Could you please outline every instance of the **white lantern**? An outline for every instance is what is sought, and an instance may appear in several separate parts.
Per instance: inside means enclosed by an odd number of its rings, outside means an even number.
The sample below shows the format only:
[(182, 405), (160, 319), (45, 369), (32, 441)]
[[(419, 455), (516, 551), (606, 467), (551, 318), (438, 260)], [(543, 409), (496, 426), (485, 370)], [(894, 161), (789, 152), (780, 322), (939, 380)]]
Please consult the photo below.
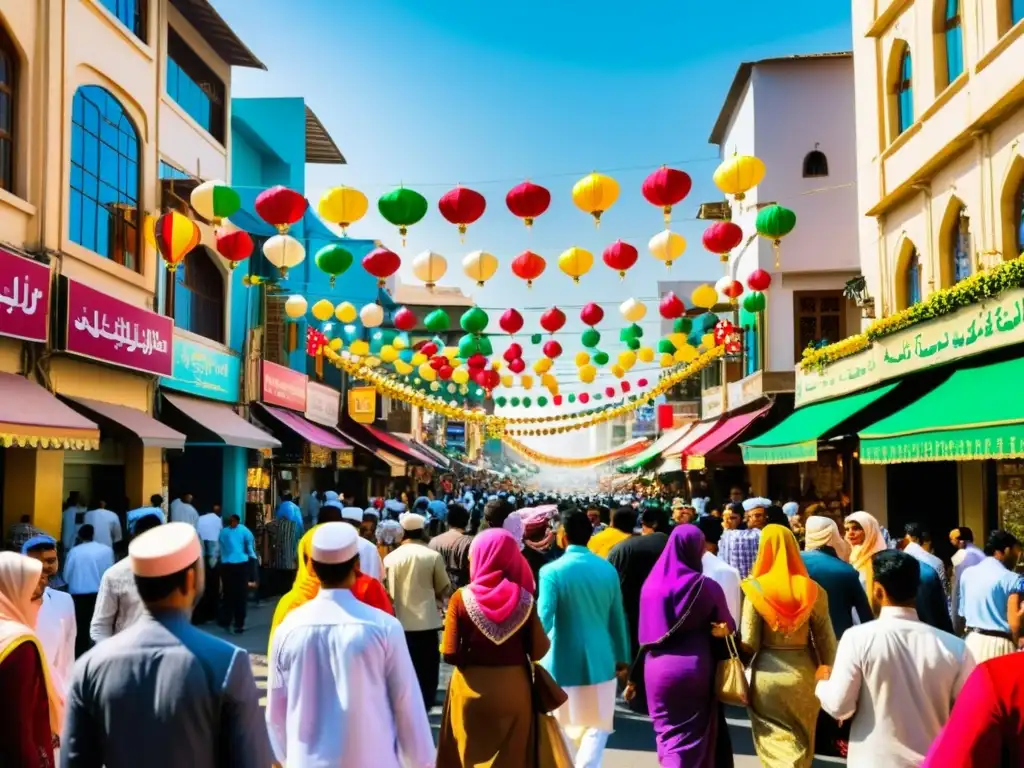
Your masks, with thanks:
[(425, 283), (427, 288), (432, 289), (443, 277), (447, 270), (447, 263), (444, 257), (430, 250), (427, 250), (419, 254), (413, 261), (412, 267), (415, 277)]
[(648, 247), (653, 256), (660, 261), (664, 262), (668, 267), (685, 252), (687, 243), (683, 236), (666, 229), (660, 232), (650, 239)]
[(305, 259), (305, 249), (300, 241), (287, 234), (279, 234), (269, 238), (263, 246), (263, 254), (271, 264), (279, 269), (282, 277), (287, 277), (287, 270), (298, 265)]
[(293, 295), (288, 297), (284, 305), (285, 312), (288, 317), (295, 320), (299, 319), (305, 316), (308, 308), (307, 300), (301, 295)]
[(475, 281), (478, 287), (483, 287), (487, 280), (491, 279), (497, 271), (499, 266), (498, 260), (493, 254), (480, 250), (469, 253), (463, 260), (462, 264), (465, 275)]
[(361, 308), (359, 315), (362, 325), (367, 328), (374, 328), (379, 326), (383, 323), (384, 313), (382, 306), (377, 304), (367, 304)]
[(647, 309), (644, 303), (639, 301), (634, 298), (629, 298), (620, 305), (620, 313), (626, 322), (635, 323), (640, 322), (646, 315)]
[(726, 275), (719, 279), (715, 284), (715, 289), (718, 294), (718, 303), (728, 303), (730, 300), (725, 292), (729, 289), (734, 281), (732, 277)]
[(215, 199), (218, 188), (225, 189), (228, 185), (222, 180), (210, 180), (200, 184), (193, 189), (190, 195), (190, 204), (194, 211), (204, 219), (217, 225), (221, 224), (221, 218), (216, 215), (217, 208)]

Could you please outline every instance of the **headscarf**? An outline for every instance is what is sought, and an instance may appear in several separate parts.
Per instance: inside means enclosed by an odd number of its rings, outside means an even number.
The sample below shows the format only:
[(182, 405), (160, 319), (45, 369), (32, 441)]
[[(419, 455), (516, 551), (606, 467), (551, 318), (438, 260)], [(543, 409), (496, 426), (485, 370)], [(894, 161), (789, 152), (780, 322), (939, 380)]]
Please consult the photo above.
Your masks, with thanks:
[(872, 571), (872, 558), (874, 554), (886, 550), (887, 546), (878, 522), (872, 515), (863, 511), (853, 513), (846, 518), (847, 522), (851, 521), (857, 523), (863, 529), (865, 536), (863, 544), (852, 546), (849, 562), (854, 566), (865, 580), (870, 578)]
[(508, 532), (516, 541), (520, 550), (524, 548), (523, 542), (525, 531), (523, 520), (515, 513), (511, 513), (502, 524), (502, 529)]
[(782, 506), (783, 511), (789, 519), (795, 516), (799, 513), (799, 503), (791, 501), (786, 503)]
[(376, 530), (376, 536), (378, 544), (386, 546), (394, 546), (401, 542), (404, 535), (404, 531), (400, 523), (395, 520), (384, 520), (379, 523)]
[[(690, 524), (683, 524), (673, 527), (668, 542), (643, 585), (640, 594), (640, 610), (638, 639), (641, 644), (655, 643), (665, 636), (691, 607), (705, 578), (702, 574), (702, 559), (705, 548), (705, 537), (697, 526)], [(683, 626), (681, 630), (685, 631), (691, 627)]]
[(741, 587), (744, 594), (771, 629), (784, 634), (792, 634), (808, 620), (818, 597), (819, 587), (809, 576), (794, 535), (789, 529), (780, 525), (770, 524), (762, 528), (757, 558), (748, 578), (742, 580)]
[[(555, 534), (550, 522), (558, 513), (557, 505), (547, 504), (533, 508), (525, 508), (518, 511), (517, 515), (522, 519), (524, 527), (524, 545), (539, 552), (546, 552), (554, 542)], [(545, 533), (542, 539), (535, 541), (529, 537), (542, 531)]]
[(470, 583), (463, 593), (463, 601), (470, 619), (486, 637), (496, 644), (501, 645), (525, 624), (529, 617), (534, 601), (535, 581), (529, 565), (519, 550), (519, 544), (511, 534), (501, 529), (487, 529), (474, 538), (469, 550), (470, 568)]
[(48, 698), (51, 732), (59, 735), (63, 724), (64, 700), (57, 692), (51, 679), (45, 654), (40, 641), (34, 630), (41, 604), (33, 601), (32, 596), (42, 576), (42, 562), (13, 552), (0, 552), (0, 660), (4, 659), (19, 646), (26, 642), (32, 643), (36, 648)]
[(276, 511), (276, 518), (289, 520), (294, 523), (300, 526), (302, 525), (302, 518), (300, 509), (292, 500), (288, 499), (281, 501)]
[(318, 594), (320, 587), (319, 580), (312, 568), (312, 540), (316, 525), (302, 536), (297, 547), (297, 562), (298, 567), (295, 580), (291, 589), (279, 601), (275, 610), (269, 635), (271, 643), (278, 626), (291, 611), (312, 599)]
[(826, 546), (831, 547), (839, 558), (845, 562), (850, 561), (851, 546), (842, 536), (835, 521), (829, 518), (821, 516), (812, 516), (807, 518), (805, 525), (805, 551), (811, 551)]

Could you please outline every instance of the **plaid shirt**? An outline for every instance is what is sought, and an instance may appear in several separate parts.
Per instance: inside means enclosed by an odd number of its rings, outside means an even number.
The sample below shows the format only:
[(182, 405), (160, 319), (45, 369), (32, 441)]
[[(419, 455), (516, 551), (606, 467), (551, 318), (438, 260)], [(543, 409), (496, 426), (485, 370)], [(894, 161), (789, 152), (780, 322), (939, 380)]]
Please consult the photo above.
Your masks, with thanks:
[(760, 529), (725, 530), (720, 540), (718, 556), (728, 564), (739, 571), (741, 580), (747, 578), (755, 563), (758, 551), (760, 536)]

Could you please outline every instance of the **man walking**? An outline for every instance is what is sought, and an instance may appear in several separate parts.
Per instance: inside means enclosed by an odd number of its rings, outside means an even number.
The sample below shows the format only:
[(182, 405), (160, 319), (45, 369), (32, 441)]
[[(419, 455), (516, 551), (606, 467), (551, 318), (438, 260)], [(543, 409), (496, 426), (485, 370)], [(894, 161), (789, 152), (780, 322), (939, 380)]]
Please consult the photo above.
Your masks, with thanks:
[[(96, 644), (122, 631), (136, 622), (143, 616), (145, 609), (136, 587), (130, 558), (125, 558), (116, 563), (103, 574), (89, 630), (90, 639)], [(162, 516), (148, 515), (138, 519), (134, 527), (133, 539), (158, 526), (163, 525)]]
[(220, 580), (219, 538), (224, 526), (220, 505), (214, 504), (210, 511), (199, 517), (196, 527), (202, 545), (207, 587), (201, 600), (194, 613), (194, 623), (201, 624), (217, 619), (219, 614)]
[(631, 654), (635, 655), (639, 647), (638, 632), (641, 588), (667, 544), (669, 536), (660, 530), (668, 526), (664, 513), (659, 509), (650, 507), (643, 512), (641, 519), (642, 531), (641, 536), (632, 536), (612, 547), (607, 560), (617, 571), (622, 594), (623, 605), (629, 628), (631, 644)]
[(442, 556), (453, 591), (469, 584), (469, 548), (473, 539), (466, 532), (470, 519), (470, 513), (460, 504), (452, 504), (447, 511), (449, 530), (430, 540), (429, 547)]
[(84, 523), (79, 532), (80, 543), (73, 547), (66, 560), (64, 568), (64, 577), (75, 605), (76, 627), (76, 641), (75, 652), (76, 658), (86, 652), (92, 645), (89, 634), (89, 626), (93, 615), (103, 574), (115, 563), (112, 547), (93, 541), (94, 531), (92, 525)]
[(59, 564), (56, 539), (42, 533), (26, 541), (22, 547), (21, 553), (42, 562), (42, 574), (46, 583), (35, 628), (49, 665), (54, 686), (61, 697), (65, 695), (75, 657), (77, 626), (74, 600), (69, 594), (51, 588), (48, 583), (58, 572)]
[(218, 540), (223, 597), (220, 624), (226, 630), (233, 620), (235, 635), (244, 632), (247, 607), (248, 586), (254, 581), (253, 570), (256, 558), (254, 546), (254, 537), (247, 527), (241, 524), (239, 516), (235, 514), (230, 516), (228, 526), (221, 531)]
[(746, 579), (756, 560), (759, 546), (761, 529), (767, 524), (767, 510), (771, 505), (771, 501), (765, 498), (750, 498), (743, 501), (743, 507), (746, 518), (747, 528), (726, 530), (723, 534), (719, 546), (719, 557), (739, 572), (741, 577)]
[(996, 530), (989, 535), (984, 552), (986, 556), (982, 562), (964, 571), (960, 578), (958, 607), (967, 629), (966, 644), (976, 664), (1016, 651), (1021, 628), (1021, 580), (1014, 570), (1022, 548), (1016, 537), (1006, 531)]

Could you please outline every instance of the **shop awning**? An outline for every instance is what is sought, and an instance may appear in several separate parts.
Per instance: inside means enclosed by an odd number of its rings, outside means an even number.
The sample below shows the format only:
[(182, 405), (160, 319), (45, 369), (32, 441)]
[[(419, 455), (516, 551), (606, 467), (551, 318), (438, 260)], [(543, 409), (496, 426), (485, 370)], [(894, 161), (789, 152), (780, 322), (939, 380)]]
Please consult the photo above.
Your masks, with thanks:
[(444, 468), (447, 469), (451, 467), (451, 460), (442, 453), (431, 446), (425, 443), (419, 441), (415, 441), (415, 446), (417, 450), (425, 452)]
[(688, 424), (681, 427), (668, 431), (649, 446), (635, 455), (616, 469), (620, 472), (633, 472), (643, 467), (665, 452), (681, 439), (693, 428), (693, 424)]
[(316, 425), (295, 413), (261, 403), (258, 405), (267, 413), (302, 440), (332, 450), (342, 451), (352, 449), (352, 445), (344, 441), (337, 432)]
[(772, 464), (795, 463), (817, 460), (817, 441), (844, 422), (889, 393), (897, 386), (898, 382), (880, 388), (806, 406), (799, 409), (769, 431), (741, 445), (744, 462), (748, 464)]
[(278, 448), (282, 445), (277, 439), (251, 424), (236, 413), (230, 405), (220, 403), (164, 393), (164, 399), (198, 426), (216, 436), (227, 446), (255, 449), (267, 449)]
[(406, 462), (390, 453), (377, 447), (372, 447), (368, 444), (354, 438), (348, 433), (337, 430), (345, 440), (362, 449), (372, 456), (379, 459), (389, 466), (392, 476), (404, 476), (406, 469)]
[(146, 413), (131, 407), (80, 397), (65, 397), (68, 402), (98, 418), (137, 436), (146, 447), (156, 447), (183, 450), (187, 436), (168, 427)]
[(19, 375), (0, 373), (0, 445), (5, 446), (78, 450), (95, 450), (99, 448), (100, 435), (98, 425), (67, 406), (43, 387)]
[(770, 403), (758, 409), (747, 413), (739, 414), (725, 418), (720, 421), (702, 437), (690, 443), (688, 447), (682, 452), (687, 470), (699, 470), (704, 468), (706, 457), (721, 452), (734, 444), (736, 440), (756, 422), (769, 412), (772, 407)]
[(993, 388), (1021, 381), (1024, 374), (1024, 358), (956, 371), (943, 383), (907, 406), (859, 431), (861, 463), (877, 464), (952, 460), (961, 461), (1024, 457), (1024, 400), (1005, 391), (1001, 394)]
[(705, 421), (689, 425), (687, 430), (669, 449), (664, 452), (662, 464), (656, 470), (657, 475), (683, 471), (683, 454), (687, 449), (706, 435), (719, 424), (720, 420)]
[(361, 425), (375, 440), (407, 460), (429, 466), (442, 468), (436, 460), (416, 450), (410, 445), (388, 433), (369, 425)]

